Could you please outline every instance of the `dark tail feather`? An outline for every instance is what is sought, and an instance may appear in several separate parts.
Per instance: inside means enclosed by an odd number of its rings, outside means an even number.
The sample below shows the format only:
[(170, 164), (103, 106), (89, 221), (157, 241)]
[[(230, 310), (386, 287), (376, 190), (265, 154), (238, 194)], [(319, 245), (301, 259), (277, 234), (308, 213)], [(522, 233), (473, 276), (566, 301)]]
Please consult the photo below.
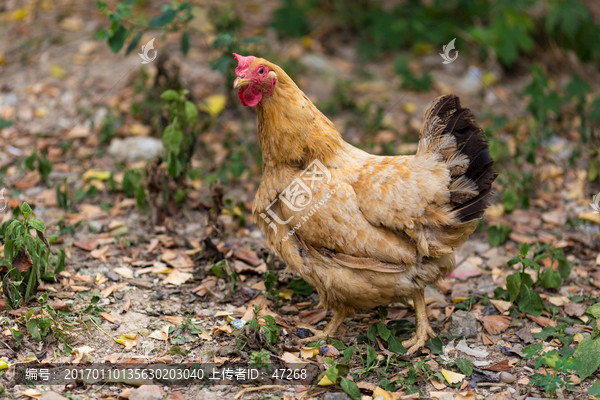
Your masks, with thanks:
[(445, 95), (436, 99), (425, 113), (417, 154), (432, 153), (440, 154), (443, 161), (447, 163), (452, 179), (449, 189), (451, 194), (451, 206), (459, 221), (466, 222), (482, 217), (491, 200), (492, 184), (497, 175), (493, 172), (493, 162), (481, 129), (476, 123), (471, 111), (461, 107), (459, 99), (456, 95)]

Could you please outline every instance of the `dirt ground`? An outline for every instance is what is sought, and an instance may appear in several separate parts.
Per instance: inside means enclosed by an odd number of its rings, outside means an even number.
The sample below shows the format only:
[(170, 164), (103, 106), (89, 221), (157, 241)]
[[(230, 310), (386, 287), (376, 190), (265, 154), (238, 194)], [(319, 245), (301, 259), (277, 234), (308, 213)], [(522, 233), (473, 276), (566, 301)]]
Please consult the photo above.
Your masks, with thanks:
[[(28, 334), (23, 316), (35, 302), (15, 310), (2, 309), (0, 359), (11, 365), (0, 378), (8, 398), (59, 398), (204, 399), (255, 398), (349, 399), (339, 385), (285, 384), (239, 393), (245, 388), (238, 384), (214, 385), (209, 383), (150, 387), (121, 384), (14, 385), (14, 364), (37, 360), (43, 362), (153, 362), (246, 363), (254, 353), (266, 348), (273, 362), (288, 364), (301, 361), (325, 371), (324, 357), (339, 356), (330, 342), (312, 354), (296, 340), (310, 329), (323, 330), (332, 313), (318, 308), (318, 294), (300, 294), (289, 289), (292, 278), (281, 261), (267, 249), (264, 237), (250, 215), (252, 200), (260, 179), (260, 162), (248, 163), (257, 147), (255, 110), (241, 108), (225, 77), (209, 67), (217, 52), (206, 38), (193, 38), (188, 56), (182, 56), (175, 34), (157, 35), (157, 52), (170, 54), (169, 66), (178, 65), (181, 81), (198, 103), (212, 95), (225, 95), (230, 102), (207, 131), (200, 134), (201, 149), (192, 163), (203, 171), (215, 172), (218, 165), (228, 165), (234, 147), (246, 153), (243, 173), (217, 187), (200, 179), (189, 180), (190, 194), (180, 209), (156, 225), (152, 210), (143, 210), (121, 191), (111, 190), (106, 179), (89, 179), (91, 172), (108, 171), (121, 183), (125, 168), (145, 167), (146, 161), (122, 159), (102, 143), (100, 126), (109, 112), (123, 116), (116, 132), (117, 138), (161, 135), (130, 114), (132, 104), (144, 99), (134, 86), (141, 81), (149, 85), (156, 72), (155, 64), (141, 65), (137, 52), (113, 54), (104, 42), (94, 39), (94, 32), (107, 23), (92, 2), (8, 2), (1, 8), (0, 117), (15, 124), (0, 131), (0, 188), (11, 207), (27, 201), (52, 235), (59, 235), (54, 247), (66, 250), (66, 268), (55, 283), (44, 282), (37, 292), (46, 293), (52, 307), (65, 313), (59, 330), (38, 343)], [(553, 371), (524, 358), (523, 348), (538, 343), (556, 348), (556, 339), (539, 340), (533, 336), (565, 316), (572, 320), (570, 336), (592, 334), (585, 311), (600, 294), (599, 243), (600, 219), (592, 214), (589, 203), (596, 188), (585, 180), (585, 160), (571, 157), (576, 147), (566, 132), (541, 148), (535, 168), (523, 165), (538, 178), (530, 209), (502, 212), (500, 191), (485, 223), (457, 253), (458, 269), (438, 286), (427, 288), (426, 295), (431, 323), (445, 346), (440, 355), (428, 347), (419, 356), (396, 355), (379, 339), (373, 345), (380, 365), (357, 379), (363, 398), (519, 399), (547, 397), (539, 387), (529, 384), (534, 371)], [(352, 80), (357, 105), (367, 105), (363, 118), (373, 118), (380, 106), (383, 122), (368, 135), (349, 110), (331, 117), (348, 141), (375, 153), (414, 153), (423, 109), (439, 93), (456, 92), (484, 126), (489, 126), (491, 112), (514, 119), (514, 125), (526, 124), (524, 99), (516, 95), (530, 79), (526, 73), (507, 76), (493, 68), (498, 84), (471, 89), (468, 80), (469, 61), (461, 58), (445, 67), (436, 51), (419, 59), (418, 67), (433, 73), (433, 90), (421, 93), (398, 90), (398, 79), (393, 70), (393, 60), (385, 58), (356, 67), (359, 61), (352, 43), (341, 44), (335, 55), (297, 42), (277, 39), (264, 20), (276, 6), (274, 1), (242, 2), (246, 34), (267, 37), (259, 49), (298, 66), (294, 79), (317, 105), (334, 96), (335, 77)], [(540, 292), (542, 299), (556, 309), (539, 317), (523, 314), (515, 316), (502, 309), (507, 303), (487, 303), (497, 287), (506, 287), (506, 277), (521, 267), (507, 265), (523, 242), (551, 244), (563, 250), (572, 266), (570, 278), (556, 290)], [(346, 320), (340, 332), (341, 341), (363, 355), (367, 352), (365, 335), (371, 325), (380, 321), (379, 310), (367, 310)], [(407, 388), (377, 392), (383, 377), (409, 376), (409, 364), (430, 370), (414, 384), (424, 395), (407, 393)], [(460, 357), (470, 359), (475, 372), (457, 385), (438, 379), (446, 365), (435, 360)], [(276, 343), (236, 321), (254, 318), (254, 305), (261, 306), (258, 316), (272, 315), (279, 329)], [(398, 328), (414, 324), (414, 313), (409, 302), (389, 305), (385, 322)], [(35, 150), (44, 151), (53, 168), (47, 180), (24, 167), (23, 160)], [(595, 381), (593, 376), (581, 384), (575, 375), (564, 375), (573, 385), (557, 392), (558, 399), (594, 398), (585, 392)], [(95, 185), (98, 193), (60, 208), (56, 187), (66, 181), (68, 194)], [(513, 229), (505, 243), (491, 247), (485, 228), (499, 222)], [(271, 295), (264, 284), (267, 271), (275, 271), (278, 294)], [(237, 276), (234, 291), (229, 269), (216, 274), (213, 265), (224, 259)], [(30, 7), (43, 3), (20, 20), (7, 18), (19, 7)], [(350, 371), (365, 371), (361, 357), (350, 360)], [(464, 343), (451, 336), (462, 328), (472, 330)], [(22, 330), (24, 337), (18, 348), (10, 328)], [(505, 135), (509, 148), (520, 145), (517, 136)], [(598, 79), (598, 71), (579, 65), (586, 75)], [(0, 212), (0, 223), (10, 219), (10, 206)], [(383, 368), (391, 355), (400, 361)], [(569, 301), (580, 295), (584, 302)], [(64, 340), (73, 351), (65, 352)], [(577, 218), (587, 223), (570, 223)]]

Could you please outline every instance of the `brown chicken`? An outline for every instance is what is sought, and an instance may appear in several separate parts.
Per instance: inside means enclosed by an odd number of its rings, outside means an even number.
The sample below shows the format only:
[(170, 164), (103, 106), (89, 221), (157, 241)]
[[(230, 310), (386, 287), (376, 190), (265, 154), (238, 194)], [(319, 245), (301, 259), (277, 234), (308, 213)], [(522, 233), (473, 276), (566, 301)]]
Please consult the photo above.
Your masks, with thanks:
[(468, 239), (490, 202), (492, 183), (495, 177), (488, 147), (470, 111), (462, 107), (455, 95), (441, 96), (433, 102), (425, 113), (416, 156), (378, 156), (369, 154), (345, 142), (331, 121), (324, 116), (281, 68), (265, 59), (234, 54), (238, 62), (234, 87), (239, 89), (238, 96), (244, 106), (256, 107), (258, 115), (258, 134), (263, 160), (263, 177), (254, 201), (253, 213), (271, 248), (284, 260), (288, 267), (316, 288), (322, 305), (332, 310), (334, 316), (324, 331), (308, 340), (333, 336), (346, 317), (361, 309), (367, 309), (409, 298), (413, 300), (416, 317), (416, 333), (403, 344), (411, 354), (423, 347), (428, 339), (435, 336), (428, 322), (424, 297), (424, 287), (445, 276), (455, 268), (454, 250)]

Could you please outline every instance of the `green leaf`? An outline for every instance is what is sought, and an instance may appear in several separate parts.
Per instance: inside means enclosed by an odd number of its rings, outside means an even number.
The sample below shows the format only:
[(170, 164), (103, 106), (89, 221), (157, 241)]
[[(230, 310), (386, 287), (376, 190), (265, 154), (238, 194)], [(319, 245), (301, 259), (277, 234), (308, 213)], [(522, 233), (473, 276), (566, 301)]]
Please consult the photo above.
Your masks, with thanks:
[(174, 123), (168, 126), (167, 126), (163, 133), (162, 138), (163, 143), (168, 151), (172, 152), (179, 155), (180, 150), (180, 146), (182, 142), (183, 138), (183, 132), (176, 128), (176, 124)]
[(523, 243), (520, 248), (520, 254), (521, 258), (526, 258), (529, 251), (529, 247), (528, 243)]
[(377, 354), (374, 349), (370, 346), (368, 346), (367, 349), (367, 359), (366, 361), (367, 367), (370, 367), (376, 359), (377, 358)]
[(538, 293), (524, 285), (521, 286), (518, 303), (519, 308), (522, 312), (536, 316), (539, 316), (544, 309), (543, 303)]
[(126, 55), (130, 54), (132, 51), (136, 49), (142, 37), (142, 32), (139, 32), (131, 41), (128, 46), (126, 50)]
[(173, 21), (173, 20), (177, 13), (176, 10), (172, 9), (168, 9), (168, 10), (152, 18), (152, 19), (149, 24), (149, 28), (160, 28)]
[(594, 395), (596, 398), (600, 398), (600, 380), (598, 380), (588, 389), (587, 393), (591, 395)]
[(438, 337), (434, 337), (436, 338), (431, 339), (426, 343), (426, 347), (430, 349), (432, 353), (438, 355), (443, 354), (443, 345), (442, 340)]
[(457, 366), (462, 373), (467, 376), (471, 376), (473, 372), (472, 364), (470, 360), (465, 358), (459, 358), (456, 362)]
[(579, 377), (583, 380), (595, 373), (600, 365), (600, 337), (595, 337), (591, 336), (582, 340), (575, 351), (573, 357), (577, 362), (576, 367)]
[(511, 212), (517, 207), (519, 199), (517, 192), (513, 189), (509, 188), (510, 189), (505, 190), (503, 194), (503, 200), (502, 200), (505, 210), (509, 213)]
[(289, 285), (289, 289), (293, 290), (294, 294), (297, 294), (303, 296), (307, 296), (311, 294), (314, 290), (313, 286), (309, 284), (301, 278), (292, 278)]
[(555, 289), (559, 288), (562, 279), (560, 273), (551, 269), (546, 269), (539, 279), (543, 287), (547, 289)]
[(190, 101), (186, 101), (184, 106), (185, 108), (185, 117), (188, 124), (188, 125), (192, 126), (196, 124), (198, 120), (198, 110), (196, 106), (191, 102)]
[(401, 355), (406, 354), (407, 350), (402, 344), (402, 343), (399, 339), (392, 335), (389, 339), (388, 342), (388, 350), (397, 354)]
[(0, 130), (4, 128), (5, 128), (9, 127), (13, 125), (13, 122), (11, 121), (0, 118)]
[(44, 232), (46, 228), (45, 225), (42, 220), (38, 219), (33, 219), (28, 222), (29, 227), (30, 227), (37, 230), (41, 232)]
[(588, 308), (585, 312), (587, 314), (597, 319), (600, 319), (600, 303), (596, 303)]
[(127, 31), (120, 23), (117, 29), (112, 33), (111, 37), (107, 41), (109, 46), (113, 53), (117, 53), (123, 48), (125, 40), (127, 36)]
[(37, 318), (35, 319), (28, 319), (27, 322), (27, 329), (33, 339), (41, 343), (42, 339), (42, 338), (39, 325), (38, 323), (38, 319)]
[(387, 342), (390, 337), (391, 333), (390, 331), (385, 324), (380, 322), (381, 323), (377, 323), (377, 327), (378, 333), (381, 338)]
[(515, 302), (519, 296), (521, 284), (521, 277), (520, 273), (510, 274), (506, 279), (506, 286), (509, 293), (509, 299), (511, 302)]
[(188, 32), (184, 32), (181, 37), (181, 50), (184, 55), (187, 55), (189, 51), (190, 47), (190, 41)]
[(354, 400), (359, 400), (361, 397), (360, 391), (356, 383), (342, 376), (341, 380), (340, 385), (344, 391), (348, 396)]
[(32, 209), (31, 208), (27, 202), (24, 202), (21, 207), (21, 211), (23, 215), (25, 218), (29, 218), (30, 217), (32, 213)]
[(161, 97), (162, 100), (170, 101), (174, 101), (179, 99), (180, 96), (178, 92), (174, 90), (166, 90), (166, 91), (162, 93), (160, 97)]

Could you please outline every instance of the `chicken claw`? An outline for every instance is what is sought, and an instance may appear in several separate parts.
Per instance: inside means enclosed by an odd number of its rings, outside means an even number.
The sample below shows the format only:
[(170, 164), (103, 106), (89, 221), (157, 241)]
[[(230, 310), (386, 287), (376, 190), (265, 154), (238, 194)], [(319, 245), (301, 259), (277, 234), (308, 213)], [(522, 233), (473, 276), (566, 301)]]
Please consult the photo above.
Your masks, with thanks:
[(325, 330), (313, 336), (300, 339), (299, 340), (300, 343), (309, 343), (321, 340), (325, 340), (328, 338), (337, 336), (335, 335), (340, 325), (342, 324), (346, 317), (345, 313), (334, 311), (334, 315), (326, 327)]
[(409, 339), (401, 343), (407, 350), (407, 354), (413, 354), (423, 347), (429, 339), (436, 336), (428, 321), (424, 297), (424, 292), (422, 289), (413, 299), (414, 303), (416, 323), (416, 333)]

